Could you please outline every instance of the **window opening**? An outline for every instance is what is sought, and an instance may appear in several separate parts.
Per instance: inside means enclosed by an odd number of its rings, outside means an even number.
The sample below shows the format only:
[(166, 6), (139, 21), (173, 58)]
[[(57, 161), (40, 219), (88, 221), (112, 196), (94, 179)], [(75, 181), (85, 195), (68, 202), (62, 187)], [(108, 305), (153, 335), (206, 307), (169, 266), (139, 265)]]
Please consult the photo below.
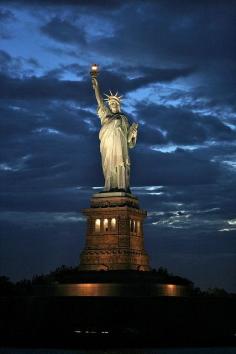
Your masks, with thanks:
[(111, 221), (111, 227), (112, 231), (115, 231), (116, 229), (116, 218), (112, 218)]
[(100, 219), (96, 219), (95, 222), (95, 232), (100, 232), (101, 220)]
[(108, 229), (108, 219), (104, 219), (103, 223), (104, 231), (106, 231), (107, 233)]

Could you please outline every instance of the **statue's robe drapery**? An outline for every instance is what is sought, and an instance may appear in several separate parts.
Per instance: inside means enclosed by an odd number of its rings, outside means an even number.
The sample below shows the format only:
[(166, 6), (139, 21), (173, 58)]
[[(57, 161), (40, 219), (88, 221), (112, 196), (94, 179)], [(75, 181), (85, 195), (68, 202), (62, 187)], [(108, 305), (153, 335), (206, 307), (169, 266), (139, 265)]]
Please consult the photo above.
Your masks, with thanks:
[(98, 107), (98, 115), (101, 121), (102, 126), (99, 135), (100, 143), (100, 147), (105, 184), (104, 191), (117, 190), (122, 190), (129, 191), (130, 163), (128, 148), (134, 147), (136, 143), (136, 138), (133, 138), (130, 133), (130, 126), (127, 117), (120, 112), (113, 114), (107, 106), (103, 105)]

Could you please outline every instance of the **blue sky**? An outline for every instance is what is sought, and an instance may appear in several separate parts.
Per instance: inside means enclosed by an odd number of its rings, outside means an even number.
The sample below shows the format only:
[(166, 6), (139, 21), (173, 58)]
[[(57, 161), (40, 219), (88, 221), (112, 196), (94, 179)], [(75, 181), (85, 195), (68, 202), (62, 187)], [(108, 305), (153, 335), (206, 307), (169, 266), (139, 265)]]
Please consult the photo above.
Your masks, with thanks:
[(99, 63), (101, 70), (99, 77), (102, 92), (117, 91), (124, 96), (123, 109), (130, 121), (139, 122), (138, 144), (131, 153), (132, 170), (131, 185), (133, 193), (139, 197), (142, 207), (148, 211), (145, 227), (145, 242), (153, 267), (165, 266), (172, 272), (189, 278), (202, 288), (223, 287), (229, 291), (236, 291), (235, 275), (236, 263), (236, 194), (235, 190), (236, 174), (236, 109), (235, 26), (235, 3), (231, 1), (105, 1), (28, 1), (0, 2), (0, 111), (1, 154), (0, 158), (1, 202), (0, 271), (14, 280), (30, 277), (34, 274), (46, 272), (62, 264), (77, 265), (84, 242), (86, 224), (80, 210), (88, 206), (91, 195), (103, 184), (98, 135), (100, 127), (96, 112), (96, 103), (90, 81), (89, 70), (92, 63)]

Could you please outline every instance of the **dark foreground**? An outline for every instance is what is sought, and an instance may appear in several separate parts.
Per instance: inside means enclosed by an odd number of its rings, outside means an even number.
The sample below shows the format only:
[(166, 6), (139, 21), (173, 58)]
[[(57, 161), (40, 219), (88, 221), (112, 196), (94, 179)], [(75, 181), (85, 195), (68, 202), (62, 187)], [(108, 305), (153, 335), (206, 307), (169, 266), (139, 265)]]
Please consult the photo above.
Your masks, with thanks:
[(0, 349), (0, 354), (86, 354), (84, 353), (91, 354), (235, 354), (235, 347), (200, 347), (196, 348), (190, 347), (179, 347), (177, 348), (133, 348), (135, 349), (130, 348), (97, 350), (82, 350), (64, 349), (42, 348), (4, 348)]
[(114, 297), (40, 297), (27, 296), (23, 297), (0, 297), (0, 323), (1, 345), (6, 347), (11, 346), (37, 347), (98, 348), (121, 347), (128, 346), (133, 347), (180, 346), (234, 346), (236, 342), (236, 326), (235, 322), (236, 314), (236, 302), (234, 298), (175, 297), (138, 297), (134, 298)]

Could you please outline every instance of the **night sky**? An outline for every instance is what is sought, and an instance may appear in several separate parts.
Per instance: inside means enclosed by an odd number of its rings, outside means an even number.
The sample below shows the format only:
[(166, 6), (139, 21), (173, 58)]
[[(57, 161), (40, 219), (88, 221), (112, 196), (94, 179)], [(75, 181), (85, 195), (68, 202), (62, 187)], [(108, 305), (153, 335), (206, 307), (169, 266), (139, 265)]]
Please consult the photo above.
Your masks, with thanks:
[(91, 63), (98, 63), (101, 69), (99, 77), (102, 92), (107, 93), (109, 89), (123, 95), (123, 110), (131, 121), (139, 122), (138, 144), (131, 152), (131, 185), (133, 193), (140, 199), (141, 206), (148, 211), (145, 227), (145, 243), (153, 267), (167, 267), (170, 272), (189, 278), (202, 288), (219, 287), (236, 292), (236, 64), (236, 1), (184, 1), (147, 1), (81, 1), (0, 1), (0, 191), (1, 209), (0, 272), (15, 281), (52, 270), (63, 264), (74, 266), (78, 264), (85, 237), (85, 220), (80, 209), (89, 206), (89, 199), (104, 183), (101, 164), (98, 135), (100, 123), (96, 113), (96, 103), (89, 73)]

